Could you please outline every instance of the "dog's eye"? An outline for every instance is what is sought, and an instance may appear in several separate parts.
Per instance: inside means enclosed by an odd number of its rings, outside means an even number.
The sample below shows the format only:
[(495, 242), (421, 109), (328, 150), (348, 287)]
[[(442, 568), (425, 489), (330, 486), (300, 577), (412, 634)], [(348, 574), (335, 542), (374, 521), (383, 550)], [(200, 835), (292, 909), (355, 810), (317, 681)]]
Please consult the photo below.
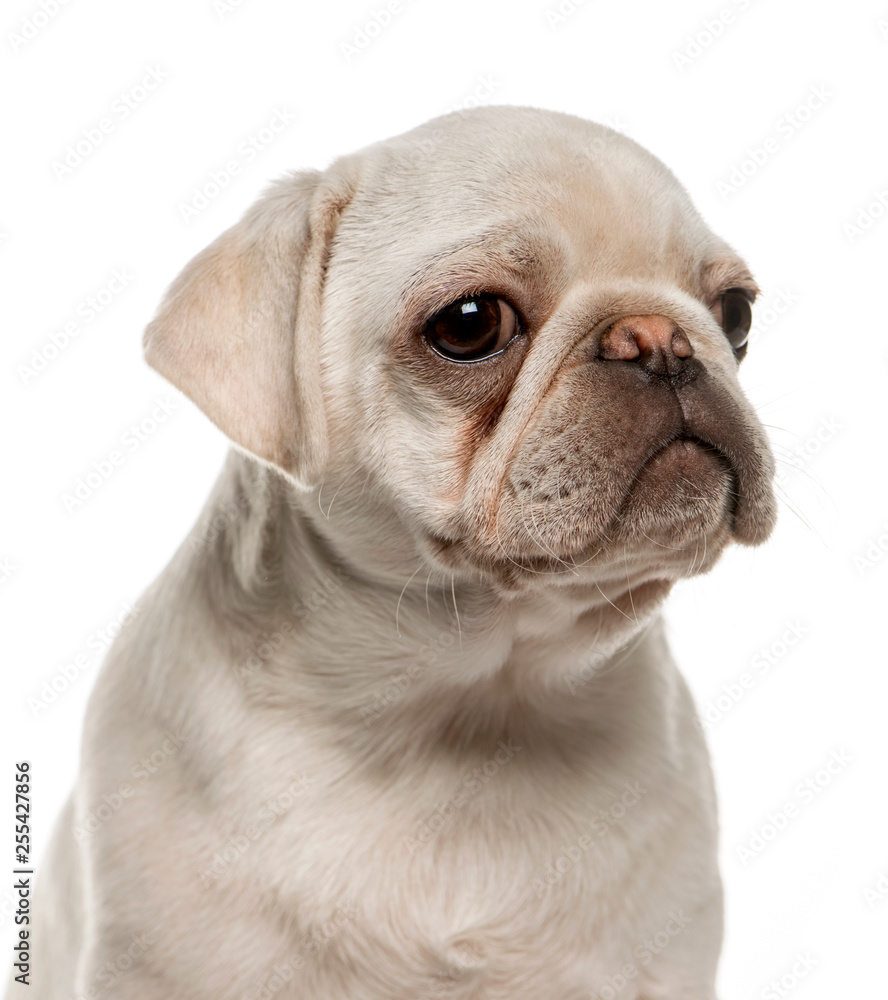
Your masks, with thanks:
[(461, 299), (444, 308), (428, 321), (424, 330), (425, 336), (438, 353), (451, 360), (461, 362), (476, 361), (500, 353), (521, 331), (520, 321), (513, 307), (505, 300), (496, 296), (484, 294)]
[(722, 294), (714, 309), (714, 313), (727, 339), (738, 357), (745, 353), (752, 323), (752, 308), (753, 294), (743, 289), (729, 289)]

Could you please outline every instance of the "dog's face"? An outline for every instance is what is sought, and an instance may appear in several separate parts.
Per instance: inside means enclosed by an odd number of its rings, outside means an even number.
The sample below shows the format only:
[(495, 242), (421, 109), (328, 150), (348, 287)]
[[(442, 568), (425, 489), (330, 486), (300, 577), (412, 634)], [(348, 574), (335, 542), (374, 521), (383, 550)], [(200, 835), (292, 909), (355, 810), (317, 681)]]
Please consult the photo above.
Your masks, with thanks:
[(149, 361), (198, 401), (234, 441), (317, 493), (315, 522), (351, 553), (394, 581), (418, 568), (421, 581), (437, 569), (443, 578), (483, 580), (508, 594), (550, 586), (655, 599), (675, 579), (708, 569), (729, 540), (755, 545), (767, 536), (774, 522), (773, 463), (764, 433), (736, 382), (757, 289), (746, 266), (703, 222), (670, 172), (631, 140), (573, 117), (519, 108), (490, 108), (451, 115), (337, 163), (326, 173), (285, 180), (185, 271), (147, 335)]

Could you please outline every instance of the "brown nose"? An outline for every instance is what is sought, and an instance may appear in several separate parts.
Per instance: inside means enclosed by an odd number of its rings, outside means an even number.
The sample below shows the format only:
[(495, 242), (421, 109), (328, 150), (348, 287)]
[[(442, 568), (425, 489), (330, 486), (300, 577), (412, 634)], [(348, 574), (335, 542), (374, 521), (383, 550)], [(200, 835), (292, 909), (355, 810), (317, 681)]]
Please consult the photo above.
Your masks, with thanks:
[(682, 373), (685, 361), (693, 356), (694, 350), (686, 335), (673, 321), (662, 315), (640, 315), (623, 317), (606, 330), (598, 344), (597, 357), (603, 360), (636, 362), (649, 373), (658, 376), (674, 377)]

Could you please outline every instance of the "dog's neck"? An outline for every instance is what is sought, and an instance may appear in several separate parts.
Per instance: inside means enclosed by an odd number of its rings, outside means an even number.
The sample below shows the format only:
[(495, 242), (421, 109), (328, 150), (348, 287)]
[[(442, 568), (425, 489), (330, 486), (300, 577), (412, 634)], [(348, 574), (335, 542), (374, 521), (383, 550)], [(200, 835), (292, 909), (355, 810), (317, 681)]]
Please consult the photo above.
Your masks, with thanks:
[(596, 592), (566, 600), (564, 592), (540, 590), (507, 598), (482, 582), (437, 578), (424, 569), (400, 580), (369, 576), (336, 541), (334, 532), (318, 532), (318, 517), (307, 509), (317, 498), (298, 493), (273, 471), (233, 451), (202, 517), (184, 546), (197, 568), (212, 611), (229, 622), (241, 623), (237, 675), (247, 696), (292, 706), (317, 721), (326, 717), (339, 733), (352, 729), (365, 741), (398, 728), (464, 739), (479, 726), (513, 734), (531, 719), (559, 725), (587, 722), (591, 703), (602, 700), (614, 668), (652, 640), (653, 604), (645, 619)]

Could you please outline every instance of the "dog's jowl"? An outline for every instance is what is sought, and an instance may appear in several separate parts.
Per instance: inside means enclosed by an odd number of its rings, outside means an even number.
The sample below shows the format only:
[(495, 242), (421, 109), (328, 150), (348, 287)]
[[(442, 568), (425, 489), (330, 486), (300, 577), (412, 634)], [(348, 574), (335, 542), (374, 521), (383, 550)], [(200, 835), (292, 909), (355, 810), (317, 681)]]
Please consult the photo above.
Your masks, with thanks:
[(201, 408), (234, 445), (200, 520), (111, 647), (87, 712), (80, 779), (37, 877), (31, 986), (12, 985), (10, 997), (217, 1000), (277, 997), (305, 1000), (588, 1000), (712, 1000), (722, 930), (716, 811), (708, 755), (692, 701), (665, 645), (657, 610), (675, 581), (708, 571), (729, 543), (760, 544), (774, 524), (773, 463), (765, 435), (738, 384), (757, 287), (742, 259), (708, 229), (670, 171), (623, 135), (570, 116), (528, 109), (491, 107), (455, 113), (336, 161), (328, 170), (288, 175), (180, 273), (145, 334), (146, 361)]

